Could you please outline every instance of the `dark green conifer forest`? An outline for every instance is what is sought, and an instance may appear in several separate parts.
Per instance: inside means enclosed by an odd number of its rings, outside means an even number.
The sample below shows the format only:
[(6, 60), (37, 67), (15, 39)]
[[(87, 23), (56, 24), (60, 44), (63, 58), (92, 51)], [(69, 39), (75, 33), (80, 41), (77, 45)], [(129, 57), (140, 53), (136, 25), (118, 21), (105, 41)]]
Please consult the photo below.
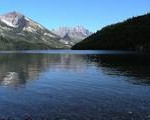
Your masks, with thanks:
[(115, 24), (110, 25), (103, 28), (81, 42), (72, 47), (72, 49), (89, 50), (131, 50), (146, 51), (150, 51), (150, 13), (148, 13), (148, 14), (136, 17), (131, 18), (125, 21)]

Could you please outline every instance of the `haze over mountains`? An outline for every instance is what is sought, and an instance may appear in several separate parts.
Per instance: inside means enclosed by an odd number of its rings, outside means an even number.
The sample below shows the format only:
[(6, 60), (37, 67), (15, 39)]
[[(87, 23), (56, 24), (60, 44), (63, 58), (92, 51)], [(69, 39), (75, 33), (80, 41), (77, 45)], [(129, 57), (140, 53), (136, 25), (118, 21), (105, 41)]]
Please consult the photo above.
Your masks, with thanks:
[(75, 27), (61, 27), (58, 29), (57, 30), (53, 30), (54, 33), (60, 36), (64, 39), (68, 41), (71, 41), (72, 44), (75, 44), (90, 36), (91, 34), (92, 36), (92, 32), (91, 32), (87, 29), (82, 26), (77, 26)]

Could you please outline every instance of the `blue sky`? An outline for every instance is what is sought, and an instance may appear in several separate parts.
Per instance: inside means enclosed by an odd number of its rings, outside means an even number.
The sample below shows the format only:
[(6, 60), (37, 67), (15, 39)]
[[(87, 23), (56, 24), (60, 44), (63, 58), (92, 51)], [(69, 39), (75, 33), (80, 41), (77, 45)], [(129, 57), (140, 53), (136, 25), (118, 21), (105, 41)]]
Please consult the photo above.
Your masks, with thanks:
[(150, 0), (0, 0), (0, 14), (3, 14), (12, 11), (16, 11), (20, 12), (38, 22), (43, 25), (49, 29), (55, 29), (62, 26), (68, 26), (72, 27), (77, 25), (81, 25), (91, 30), (92, 31), (96, 31), (109, 24), (116, 23), (131, 17), (134, 16), (141, 15), (150, 12)]

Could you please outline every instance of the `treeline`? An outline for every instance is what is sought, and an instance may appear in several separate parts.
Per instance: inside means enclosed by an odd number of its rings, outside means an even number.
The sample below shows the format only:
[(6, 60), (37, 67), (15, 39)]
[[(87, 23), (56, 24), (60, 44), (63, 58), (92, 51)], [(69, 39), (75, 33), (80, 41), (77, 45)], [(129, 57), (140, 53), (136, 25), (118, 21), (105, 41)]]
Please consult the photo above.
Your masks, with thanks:
[(14, 40), (9, 38), (3, 37), (1, 34), (0, 36), (0, 50), (37, 50), (41, 49), (39, 50), (51, 49), (50, 46), (46, 45), (43, 43), (35, 43), (27, 41), (20, 39)]
[(77, 49), (84, 50), (88, 49), (95, 50), (93, 49), (118, 50), (137, 50), (144, 51), (150, 50), (150, 13), (148, 13), (148, 14), (136, 17), (131, 18), (123, 22), (111, 25), (105, 27), (99, 31), (98, 31), (92, 35), (81, 42), (72, 47), (72, 49)]

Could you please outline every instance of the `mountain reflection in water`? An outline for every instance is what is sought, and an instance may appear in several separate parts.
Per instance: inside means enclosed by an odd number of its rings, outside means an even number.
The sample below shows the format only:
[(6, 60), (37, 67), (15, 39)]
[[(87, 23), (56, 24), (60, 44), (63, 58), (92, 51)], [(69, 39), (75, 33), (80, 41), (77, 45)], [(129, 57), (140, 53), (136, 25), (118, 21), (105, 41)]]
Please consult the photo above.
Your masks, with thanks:
[(20, 84), (24, 84), (28, 81), (26, 80), (33, 80), (37, 78), (39, 73), (49, 67), (50, 63), (57, 62), (59, 62), (60, 59), (57, 58), (60, 56), (55, 56), (49, 57), (44, 55), (40, 55), (36, 54), (37, 55), (23, 54), (2, 54), (0, 57), (0, 69), (1, 67), (0, 74), (0, 82), (2, 83), (6, 82), (4, 80), (6, 75), (10, 73), (10, 72), (14, 72), (14, 73), (18, 74), (18, 76), (19, 80), (12, 79), (9, 83), (16, 86)]
[[(61, 66), (61, 70), (65, 69), (69, 69), (69, 68), (77, 71), (81, 71), (90, 64), (91, 64), (97, 67), (97, 68), (101, 68), (103, 73), (108, 75), (115, 76), (120, 76), (133, 77), (132, 81), (128, 81), (137, 84), (150, 84), (150, 57), (145, 55), (129, 54), (122, 54), (124, 55), (118, 54), (112, 54), (90, 55), (82, 55), (58, 54), (51, 54), (53, 55), (45, 54), (2, 54), (0, 57), (0, 69), (1, 67), (0, 74), (0, 83), (5, 85), (7, 84), (16, 86), (21, 84), (25, 84), (28, 80), (34, 80), (38, 78), (39, 74), (47, 69), (52, 68), (53, 70), (57, 69), (58, 62)], [(11, 72), (17, 74), (18, 80), (12, 78), (9, 82), (6, 80), (6, 76), (10, 74)]]
[[(70, 67), (75, 70), (79, 68), (81, 71), (80, 67), (81, 68), (85, 65), (81, 62), (83, 61), (82, 56), (78, 55), (74, 56), (75, 55), (61, 54), (55, 54), (51, 55), (45, 54), (44, 55), (40, 54), (4, 54), (0, 55), (0, 69), (1, 67), (0, 74), (0, 83), (6, 85), (12, 85), (17, 86), (23, 84), (24, 84), (28, 81), (26, 80), (33, 80), (38, 79), (39, 74), (47, 69), (52, 68), (52, 69), (54, 72), (57, 68), (58, 62), (60, 65), (60, 69), (67, 69)], [(14, 79), (14, 78), (16, 76), (12, 75), (12, 78), (6, 79), (7, 78), (12, 74), (10, 73), (17, 74), (18, 79)]]
[(132, 120), (149, 120), (150, 112), (150, 93), (149, 95), (150, 87), (150, 57), (147, 55), (141, 55), (128, 53), (99, 51), (59, 51), (39, 51), (38, 52), (30, 51), (19, 53), (1, 53), (0, 56), (0, 118), (10, 118), (18, 120), (23, 119), (25, 115), (30, 115), (33, 119), (38, 120), (44, 119), (51, 120)]

